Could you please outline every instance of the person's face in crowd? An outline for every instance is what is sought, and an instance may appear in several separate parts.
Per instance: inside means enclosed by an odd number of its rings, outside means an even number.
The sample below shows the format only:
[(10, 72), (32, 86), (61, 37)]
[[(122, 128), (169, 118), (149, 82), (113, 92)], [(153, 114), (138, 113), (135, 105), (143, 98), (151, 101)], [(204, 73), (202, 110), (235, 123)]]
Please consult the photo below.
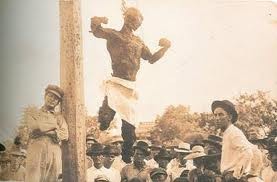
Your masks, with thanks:
[(10, 164), (10, 161), (1, 161), (0, 164), (1, 169), (3, 170), (7, 168), (9, 168)]
[(50, 92), (46, 92), (45, 97), (45, 106), (49, 108), (55, 108), (59, 103), (59, 98), (54, 94)]
[(216, 122), (216, 128), (218, 129), (222, 129), (220, 130), (225, 131), (227, 128), (232, 122), (231, 123), (231, 118), (232, 118), (230, 114), (229, 114), (223, 109), (219, 107), (214, 110), (214, 115)]
[(141, 149), (136, 149), (134, 153), (134, 162), (139, 163), (143, 163), (145, 158), (146, 158), (146, 156), (144, 152), (145, 151), (139, 150)]
[(167, 175), (163, 174), (157, 174), (151, 178), (153, 182), (165, 182), (167, 179)]
[(202, 168), (204, 164), (203, 159), (200, 157), (193, 159), (193, 165), (197, 168)]
[(177, 158), (178, 162), (182, 165), (185, 165), (187, 161), (185, 158), (188, 154), (186, 153), (178, 153)]
[(86, 143), (86, 147), (87, 149), (91, 148), (92, 144), (93, 144), (95, 143), (91, 141), (87, 141)]
[(103, 165), (104, 156), (101, 154), (95, 154), (91, 156), (91, 157), (93, 161), (94, 165), (95, 168), (100, 169)]
[(158, 160), (157, 163), (158, 163), (160, 168), (167, 169), (167, 166), (170, 161), (168, 159), (164, 159), (162, 158)]
[(104, 165), (107, 169), (108, 168), (112, 165), (114, 161), (116, 156), (113, 154), (108, 154), (106, 155), (105, 156), (104, 161)]
[(120, 154), (122, 150), (122, 142), (113, 142), (111, 145), (115, 146), (119, 151)]
[(150, 157), (151, 155), (150, 159), (154, 158), (159, 152), (161, 150), (157, 148), (152, 148), (151, 151), (151, 153)]
[(205, 168), (210, 170), (214, 170), (212, 171), (217, 170), (218, 164), (218, 162), (216, 158), (211, 158), (206, 160), (205, 161)]
[(269, 154), (269, 160), (271, 161), (272, 169), (275, 171), (277, 171), (277, 151), (270, 151)]

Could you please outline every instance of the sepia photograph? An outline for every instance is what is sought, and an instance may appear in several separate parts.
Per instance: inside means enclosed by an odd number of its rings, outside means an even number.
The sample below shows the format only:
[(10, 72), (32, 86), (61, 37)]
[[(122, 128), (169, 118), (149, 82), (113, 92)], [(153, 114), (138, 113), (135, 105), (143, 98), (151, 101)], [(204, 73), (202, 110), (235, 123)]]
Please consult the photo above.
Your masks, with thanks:
[(0, 152), (0, 181), (21, 182), (277, 182), (277, 0), (94, 0), (0, 0), (1, 65)]

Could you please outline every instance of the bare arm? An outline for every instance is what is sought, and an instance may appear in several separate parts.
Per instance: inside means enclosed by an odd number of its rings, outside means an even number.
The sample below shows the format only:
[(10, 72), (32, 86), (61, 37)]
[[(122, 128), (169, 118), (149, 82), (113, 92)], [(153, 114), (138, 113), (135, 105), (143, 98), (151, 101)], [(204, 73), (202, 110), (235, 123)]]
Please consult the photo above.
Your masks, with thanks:
[(159, 44), (162, 48), (158, 50), (158, 51), (153, 54), (150, 51), (147, 46), (144, 46), (143, 50), (142, 51), (142, 55), (141, 57), (146, 60), (148, 60), (150, 64), (153, 64), (164, 56), (165, 52), (168, 50), (171, 45), (170, 41), (166, 39), (160, 39)]
[(104, 17), (98, 17), (94, 16), (96, 17), (91, 18), (91, 31), (89, 32), (93, 33), (94, 36), (98, 38), (108, 39), (110, 35), (110, 34), (112, 31), (113, 30), (108, 28), (104, 28), (100, 25), (103, 23), (103, 24), (107, 24), (108, 22), (108, 18)]

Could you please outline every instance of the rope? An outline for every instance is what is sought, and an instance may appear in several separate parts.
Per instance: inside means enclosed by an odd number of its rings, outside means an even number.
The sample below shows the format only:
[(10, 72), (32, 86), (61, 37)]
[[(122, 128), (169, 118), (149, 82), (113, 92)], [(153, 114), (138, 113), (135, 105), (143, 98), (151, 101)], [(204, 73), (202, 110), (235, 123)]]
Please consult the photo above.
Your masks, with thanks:
[(121, 10), (123, 14), (125, 12), (127, 8), (125, 0), (121, 0)]

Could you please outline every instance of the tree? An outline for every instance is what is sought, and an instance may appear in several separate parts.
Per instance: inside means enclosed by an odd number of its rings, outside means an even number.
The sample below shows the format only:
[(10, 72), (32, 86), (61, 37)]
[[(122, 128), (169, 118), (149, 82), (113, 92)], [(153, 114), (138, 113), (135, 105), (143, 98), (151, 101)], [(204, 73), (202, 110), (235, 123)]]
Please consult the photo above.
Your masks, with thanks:
[(166, 108), (166, 110), (162, 116), (157, 116), (156, 121), (154, 121), (158, 124), (156, 126), (151, 133), (151, 138), (156, 141), (158, 137), (163, 143), (171, 144), (170, 143), (170, 141), (174, 141), (178, 139), (184, 140), (187, 136), (192, 134), (193, 133), (204, 133), (204, 132), (203, 128), (199, 126), (200, 115), (197, 113), (192, 113), (190, 112), (190, 108), (182, 105), (177, 105), (179, 106), (170, 106)]
[(266, 130), (263, 132), (267, 133), (268, 131), (267, 130), (272, 128), (275, 127), (277, 119), (277, 101), (271, 98), (268, 92), (260, 91), (255, 92), (257, 93), (250, 94), (246, 93), (241, 95), (237, 98), (236, 99), (236, 106), (239, 116), (238, 122), (235, 124), (240, 128), (241, 128), (248, 137), (250, 131), (253, 127), (257, 127)]

